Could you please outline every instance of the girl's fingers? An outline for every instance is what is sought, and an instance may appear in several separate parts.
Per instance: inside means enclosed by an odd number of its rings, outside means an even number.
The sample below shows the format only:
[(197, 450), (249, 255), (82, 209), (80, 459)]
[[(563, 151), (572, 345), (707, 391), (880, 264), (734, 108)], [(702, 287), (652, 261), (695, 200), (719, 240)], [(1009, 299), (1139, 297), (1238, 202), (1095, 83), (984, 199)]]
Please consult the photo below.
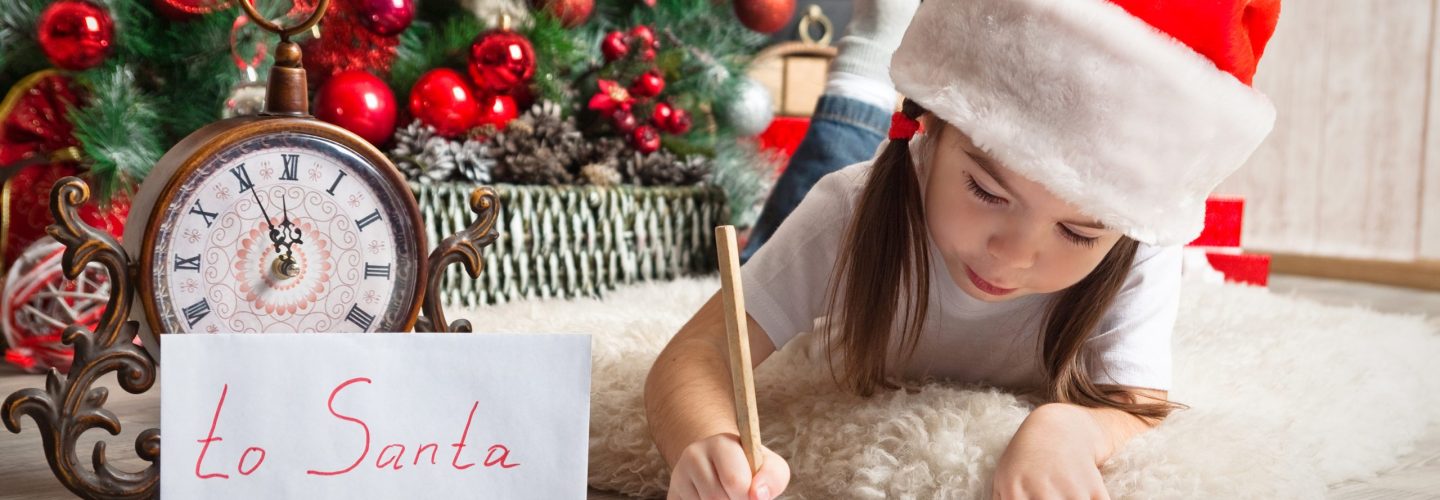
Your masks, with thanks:
[(752, 482), (748, 487), (748, 498), (756, 500), (769, 500), (781, 494), (788, 485), (790, 478), (790, 470), (788, 464), (784, 459), (767, 448), (762, 448), (764, 460), (760, 469), (755, 475)]
[(750, 466), (742, 448), (736, 443), (728, 443), (710, 457), (715, 466), (713, 479), (718, 482), (725, 498), (733, 500), (746, 500), (751, 486), (751, 477)]

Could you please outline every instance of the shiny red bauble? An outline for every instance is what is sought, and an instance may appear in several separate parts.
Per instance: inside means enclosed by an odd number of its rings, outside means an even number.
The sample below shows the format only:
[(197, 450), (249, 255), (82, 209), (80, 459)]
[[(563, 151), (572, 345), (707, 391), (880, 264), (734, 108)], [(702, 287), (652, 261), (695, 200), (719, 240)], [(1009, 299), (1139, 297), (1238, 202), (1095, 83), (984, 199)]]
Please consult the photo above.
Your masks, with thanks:
[(489, 125), (494, 127), (495, 131), (503, 131), (519, 114), (516, 101), (510, 96), (501, 94), (487, 97), (481, 100), (480, 112), (477, 121), (477, 126)]
[(114, 23), (108, 11), (92, 3), (81, 0), (59, 0), (46, 7), (41, 13), (38, 20), (38, 42), (44, 54), (57, 67), (69, 70), (84, 70), (98, 65), (110, 53), (114, 39)]
[(631, 137), (631, 145), (638, 151), (644, 154), (649, 154), (658, 150), (661, 145), (660, 133), (651, 125), (640, 125), (633, 130)]
[(663, 92), (666, 83), (662, 75), (658, 70), (652, 69), (638, 76), (632, 83), (628, 90), (633, 95), (644, 98), (648, 98), (657, 96)]
[(361, 22), (371, 32), (384, 36), (392, 36), (400, 33), (410, 26), (416, 12), (415, 0), (358, 0), (355, 5)]
[(552, 16), (559, 20), (565, 28), (574, 28), (584, 23), (590, 16), (594, 8), (594, 0), (530, 0), (531, 8), (543, 8)]
[(767, 34), (774, 33), (785, 27), (795, 12), (795, 0), (734, 0), (733, 7), (738, 18), (748, 29)]
[(533, 48), (528, 39), (518, 33), (501, 29), (480, 34), (472, 44), (468, 64), (468, 71), (477, 89), (486, 94), (507, 94), (517, 87), (528, 83), (533, 77), (536, 67), (536, 60)]
[(316, 118), (339, 126), (356, 134), (373, 144), (378, 146), (386, 142), (395, 130), (397, 113), (395, 99), (388, 85), (378, 77), (364, 70), (350, 70), (331, 76), (317, 91), (312, 113)]
[(411, 115), (425, 124), (434, 127), (439, 135), (452, 138), (462, 136), (476, 125), (481, 111), (479, 103), (464, 78), (459, 72), (446, 68), (440, 68), (428, 72), (421, 76), (411, 90), (409, 97), (409, 107)]
[(612, 62), (623, 58), (628, 55), (630, 50), (627, 42), (627, 38), (625, 33), (618, 31), (612, 31), (603, 38), (601, 45), (602, 54), (607, 62)]

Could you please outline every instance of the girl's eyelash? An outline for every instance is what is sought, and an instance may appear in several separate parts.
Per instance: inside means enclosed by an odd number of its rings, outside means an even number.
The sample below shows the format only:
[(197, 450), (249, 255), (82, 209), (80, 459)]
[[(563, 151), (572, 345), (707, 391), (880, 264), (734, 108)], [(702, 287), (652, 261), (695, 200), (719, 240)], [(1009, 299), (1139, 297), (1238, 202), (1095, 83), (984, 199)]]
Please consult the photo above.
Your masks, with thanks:
[[(967, 174), (967, 182), (969, 190), (976, 196), (986, 203), (997, 204), (1005, 201), (1001, 198), (992, 194), (980, 187), (973, 177)], [(1098, 237), (1085, 237), (1074, 232), (1062, 224), (1059, 224), (1060, 230), (1063, 236), (1070, 241), (1075, 244), (1087, 247), (1093, 247), (1099, 239)]]
[(1061, 224), (1060, 226), (1062, 234), (1073, 243), (1087, 247), (1093, 247), (1099, 238), (1097, 237), (1087, 237), (1079, 235)]
[(1004, 201), (1003, 199), (990, 193), (979, 186), (974, 177), (967, 174), (967, 181), (968, 187), (972, 193), (986, 203), (997, 204)]

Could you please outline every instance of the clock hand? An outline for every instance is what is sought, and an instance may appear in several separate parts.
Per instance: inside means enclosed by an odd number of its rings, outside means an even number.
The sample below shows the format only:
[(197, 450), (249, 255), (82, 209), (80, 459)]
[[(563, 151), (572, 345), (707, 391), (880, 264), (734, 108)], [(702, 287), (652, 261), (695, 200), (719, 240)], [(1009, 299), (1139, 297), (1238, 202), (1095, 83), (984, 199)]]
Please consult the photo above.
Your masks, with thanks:
[(253, 195), (257, 205), (260, 207), (266, 223), (270, 230), (269, 235), (270, 239), (274, 246), (277, 254), (281, 252), (283, 238), (279, 231), (272, 222), (263, 204), (258, 197), (258, 189), (251, 189)]

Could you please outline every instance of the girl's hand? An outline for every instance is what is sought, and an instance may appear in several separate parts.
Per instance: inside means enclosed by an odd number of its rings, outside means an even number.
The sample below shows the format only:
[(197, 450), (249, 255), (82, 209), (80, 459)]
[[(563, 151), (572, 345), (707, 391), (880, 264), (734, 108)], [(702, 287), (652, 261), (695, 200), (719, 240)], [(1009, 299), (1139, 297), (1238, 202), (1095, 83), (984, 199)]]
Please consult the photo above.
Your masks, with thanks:
[(1000, 460), (992, 482), (992, 499), (1110, 499), (1096, 461), (1096, 454), (1093, 448), (1094, 438), (1090, 433), (1099, 432), (1088, 416), (1058, 405), (1047, 405), (1036, 409), (1025, 421), (1012, 439)]
[(723, 499), (738, 500), (769, 500), (783, 491), (788, 484), (790, 473), (788, 462), (761, 444), (762, 467), (753, 477), (738, 435), (726, 433), (714, 435), (692, 443), (685, 448), (672, 471), (668, 494), (668, 499), (701, 500)]

